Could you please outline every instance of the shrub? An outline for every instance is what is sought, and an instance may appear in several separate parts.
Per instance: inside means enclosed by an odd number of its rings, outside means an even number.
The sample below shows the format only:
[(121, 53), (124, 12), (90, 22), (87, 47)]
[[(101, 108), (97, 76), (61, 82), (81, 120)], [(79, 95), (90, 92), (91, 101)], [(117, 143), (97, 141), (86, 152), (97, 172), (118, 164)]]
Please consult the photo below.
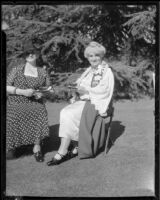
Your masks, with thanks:
[[(151, 71), (147, 68), (152, 64), (147, 60), (141, 60), (136, 67), (132, 67), (127, 65), (123, 62), (119, 61), (113, 61), (109, 63), (111, 67), (114, 74), (115, 80), (114, 98), (117, 100), (122, 98), (129, 99), (141, 98), (145, 95), (153, 96), (153, 88), (151, 83), (152, 81), (152, 76)], [(79, 69), (74, 73), (58, 73), (54, 74), (54, 77), (52, 77), (52, 84), (56, 91), (56, 95), (54, 95), (49, 99), (52, 101), (68, 101), (71, 96), (71, 92), (68, 87), (69, 84), (75, 82), (80, 75), (85, 69)]]

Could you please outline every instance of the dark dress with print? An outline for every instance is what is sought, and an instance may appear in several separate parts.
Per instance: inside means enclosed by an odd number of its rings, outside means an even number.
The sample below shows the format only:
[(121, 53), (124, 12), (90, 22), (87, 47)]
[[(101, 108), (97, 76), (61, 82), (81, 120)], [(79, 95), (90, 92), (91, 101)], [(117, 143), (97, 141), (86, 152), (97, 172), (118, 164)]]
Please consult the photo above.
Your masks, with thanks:
[[(7, 151), (20, 146), (25, 145), (33, 144), (38, 139), (43, 139), (49, 135), (48, 119), (47, 112), (43, 99), (37, 100), (33, 97), (27, 97), (20, 95), (9, 95), (7, 99), (7, 109), (6, 144), (6, 149)], [(43, 68), (38, 68), (38, 77), (25, 76), (24, 71), (25, 65), (21, 65), (12, 69), (7, 78), (7, 85), (12, 86), (23, 89), (34, 88), (32, 89), (37, 89), (40, 87), (49, 85), (49, 80), (47, 74)]]

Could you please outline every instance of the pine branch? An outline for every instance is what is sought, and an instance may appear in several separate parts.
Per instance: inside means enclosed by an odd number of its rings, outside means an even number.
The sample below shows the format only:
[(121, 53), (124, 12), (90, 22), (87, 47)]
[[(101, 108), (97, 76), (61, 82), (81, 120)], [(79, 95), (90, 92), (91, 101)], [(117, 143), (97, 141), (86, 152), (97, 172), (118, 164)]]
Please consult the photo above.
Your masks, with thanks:
[(56, 46), (58, 45), (56, 44), (63, 43), (67, 44), (67, 38), (66, 38), (62, 36), (56, 36), (58, 35), (54, 36), (54, 37), (43, 44), (42, 53), (43, 55), (45, 51), (49, 49), (52, 44), (54, 44)]
[(59, 10), (53, 6), (45, 5), (40, 5), (39, 8), (46, 8), (52, 10), (56, 12), (59, 12)]
[(47, 22), (43, 22), (32, 20), (20, 19), (17, 19), (13, 21), (18, 23), (21, 22), (19, 23), (31, 24), (40, 25), (44, 27), (46, 27), (52, 24)]

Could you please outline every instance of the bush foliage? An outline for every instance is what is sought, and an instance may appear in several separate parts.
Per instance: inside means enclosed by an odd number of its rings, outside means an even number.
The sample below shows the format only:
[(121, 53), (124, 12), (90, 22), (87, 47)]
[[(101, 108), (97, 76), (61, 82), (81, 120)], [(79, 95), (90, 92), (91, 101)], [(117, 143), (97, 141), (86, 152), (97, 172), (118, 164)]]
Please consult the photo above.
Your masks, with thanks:
[[(143, 97), (147, 95), (152, 97), (154, 95), (154, 91), (152, 81), (152, 72), (149, 67), (147, 70), (147, 66), (149, 66), (149, 62), (148, 61), (144, 61), (140, 62), (140, 68), (136, 68), (130, 67), (121, 62), (121, 61), (117, 62), (114, 61), (109, 63), (113, 72), (115, 80), (114, 99), (116, 100), (125, 98), (130, 99), (137, 99)], [(53, 101), (69, 100), (71, 97), (71, 92), (69, 88), (68, 87), (71, 83), (75, 82), (77, 79), (85, 69), (81, 68), (76, 71), (78, 72), (70, 73), (56, 73), (51, 76), (51, 81), (55, 89), (55, 94), (48, 96), (48, 100)]]
[[(4, 4), (2, 7), (2, 19), (10, 26), (5, 31), (7, 35), (7, 70), (10, 70), (10, 68), (20, 62), (18, 57), (23, 51), (23, 45), (26, 40), (31, 39), (36, 48), (40, 49), (44, 60), (49, 66), (48, 71), (50, 74), (55, 70), (55, 77), (51, 77), (54, 86), (65, 91), (68, 83), (78, 76), (77, 70), (82, 68), (82, 72), (88, 66), (88, 62), (84, 57), (83, 53), (86, 46), (92, 39), (103, 44), (107, 50), (106, 56), (112, 66), (114, 72), (116, 84), (115, 91), (116, 98), (137, 98), (145, 94), (152, 95), (152, 91), (151, 82), (152, 78), (148, 69), (150, 65), (154, 69), (156, 61), (156, 41), (155, 37), (156, 29), (155, 25), (157, 8), (155, 4), (138, 5), (104, 4), (74, 4), (60, 5), (56, 4), (46, 5), (42, 5), (35, 3), (24, 5), (12, 5)], [(61, 97), (65, 96), (61, 91)]]

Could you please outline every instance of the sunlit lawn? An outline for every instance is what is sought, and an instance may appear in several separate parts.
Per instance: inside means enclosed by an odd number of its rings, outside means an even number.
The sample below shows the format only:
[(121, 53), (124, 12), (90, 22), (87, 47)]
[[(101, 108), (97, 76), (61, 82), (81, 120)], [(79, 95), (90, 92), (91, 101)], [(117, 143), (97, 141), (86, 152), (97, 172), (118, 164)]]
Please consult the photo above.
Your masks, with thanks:
[(47, 107), (50, 127), (50, 140), (45, 148), (45, 163), (36, 163), (32, 154), (22, 156), (14, 160), (7, 161), (6, 166), (6, 181), (7, 187), (6, 191), (7, 195), (20, 196), (60, 196), (67, 197), (92, 196), (96, 197), (123, 196), (150, 196), (154, 195), (154, 117), (153, 113), (154, 107), (154, 99), (145, 99), (133, 102), (126, 100), (115, 103), (115, 114), (113, 119), (111, 135), (115, 143), (105, 157), (102, 152), (94, 159), (79, 160), (77, 157), (58, 166), (49, 167), (45, 164), (53, 156), (57, 149), (59, 144), (58, 132), (59, 116), (59, 111), (67, 104), (63, 103), (47, 103)]

